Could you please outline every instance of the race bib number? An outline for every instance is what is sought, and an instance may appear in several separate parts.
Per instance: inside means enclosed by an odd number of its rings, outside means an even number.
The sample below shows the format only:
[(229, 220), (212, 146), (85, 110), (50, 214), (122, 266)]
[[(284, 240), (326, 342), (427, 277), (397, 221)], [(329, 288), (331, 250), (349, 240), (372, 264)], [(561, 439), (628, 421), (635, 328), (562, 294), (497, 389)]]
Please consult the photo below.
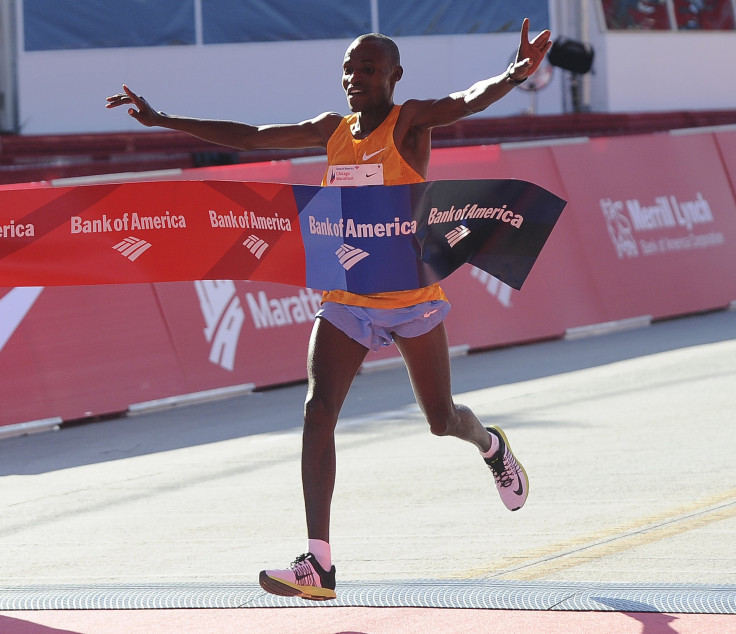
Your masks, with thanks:
[(374, 164), (348, 165), (333, 165), (329, 167), (327, 178), (327, 186), (351, 186), (384, 185), (383, 165), (379, 163)]

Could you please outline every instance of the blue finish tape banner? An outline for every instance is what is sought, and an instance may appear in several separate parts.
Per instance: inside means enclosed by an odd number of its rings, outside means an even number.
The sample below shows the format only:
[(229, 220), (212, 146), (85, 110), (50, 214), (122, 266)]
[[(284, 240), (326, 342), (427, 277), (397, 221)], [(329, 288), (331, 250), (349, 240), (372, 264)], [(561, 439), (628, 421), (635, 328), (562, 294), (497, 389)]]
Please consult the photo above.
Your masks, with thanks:
[(519, 180), (499, 180), (440, 181), (396, 186), (330, 187), (223, 181), (167, 181), (30, 189), (7, 189), (0, 191), (0, 286), (37, 286), (134, 283), (215, 279), (259, 280), (327, 290), (340, 289), (361, 294), (416, 289), (441, 280), (467, 262), (520, 290), (565, 206), (565, 201), (535, 184)]

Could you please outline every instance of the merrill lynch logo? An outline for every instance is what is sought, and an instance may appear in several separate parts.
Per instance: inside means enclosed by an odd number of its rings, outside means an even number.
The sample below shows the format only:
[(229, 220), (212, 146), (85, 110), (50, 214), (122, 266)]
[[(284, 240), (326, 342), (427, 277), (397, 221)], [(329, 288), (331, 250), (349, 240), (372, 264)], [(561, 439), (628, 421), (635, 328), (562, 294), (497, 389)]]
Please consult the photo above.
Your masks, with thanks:
[[(724, 239), (721, 233), (714, 233), (694, 235), (693, 231), (699, 226), (712, 223), (714, 218), (711, 207), (699, 191), (694, 201), (678, 201), (675, 196), (660, 196), (655, 198), (653, 205), (643, 205), (636, 199), (614, 201), (610, 199), (600, 199), (600, 206), (606, 222), (608, 232), (619, 258), (639, 257), (640, 251), (645, 255), (664, 252), (686, 250), (691, 248), (711, 246), (722, 243)], [(685, 229), (688, 235), (678, 237), (662, 236), (657, 240), (645, 239), (637, 240), (635, 236), (670, 229)]]

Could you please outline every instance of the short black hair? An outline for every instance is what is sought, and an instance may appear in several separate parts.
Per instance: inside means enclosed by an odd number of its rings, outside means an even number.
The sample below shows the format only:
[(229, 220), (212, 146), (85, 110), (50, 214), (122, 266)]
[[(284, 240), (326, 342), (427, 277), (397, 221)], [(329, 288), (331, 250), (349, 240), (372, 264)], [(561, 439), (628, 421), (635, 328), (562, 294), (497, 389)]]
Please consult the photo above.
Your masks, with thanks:
[(387, 36), (380, 33), (368, 33), (358, 37), (356, 41), (360, 42), (367, 41), (376, 41), (382, 46), (393, 66), (400, 66), (400, 56), (399, 49), (394, 40)]

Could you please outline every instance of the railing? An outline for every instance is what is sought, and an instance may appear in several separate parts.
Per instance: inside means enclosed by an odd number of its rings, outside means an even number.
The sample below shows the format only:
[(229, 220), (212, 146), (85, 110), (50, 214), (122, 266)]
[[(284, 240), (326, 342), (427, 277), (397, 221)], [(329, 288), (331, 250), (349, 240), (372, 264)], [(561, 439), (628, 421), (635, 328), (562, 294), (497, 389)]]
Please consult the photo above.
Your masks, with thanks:
[[(25, 136), (21, 135), (0, 135), (0, 183), (17, 183), (87, 175), (198, 167), (223, 164), (260, 162), (323, 154), (319, 149), (305, 150), (240, 152), (208, 143), (178, 132), (164, 131), (142, 131), (140, 132)], [(433, 146), (438, 147), (461, 146), (580, 136), (614, 136), (650, 133), (674, 129), (729, 125), (736, 125), (736, 110), (680, 111), (612, 114), (598, 113), (465, 119), (452, 126), (436, 129), (433, 133)]]

